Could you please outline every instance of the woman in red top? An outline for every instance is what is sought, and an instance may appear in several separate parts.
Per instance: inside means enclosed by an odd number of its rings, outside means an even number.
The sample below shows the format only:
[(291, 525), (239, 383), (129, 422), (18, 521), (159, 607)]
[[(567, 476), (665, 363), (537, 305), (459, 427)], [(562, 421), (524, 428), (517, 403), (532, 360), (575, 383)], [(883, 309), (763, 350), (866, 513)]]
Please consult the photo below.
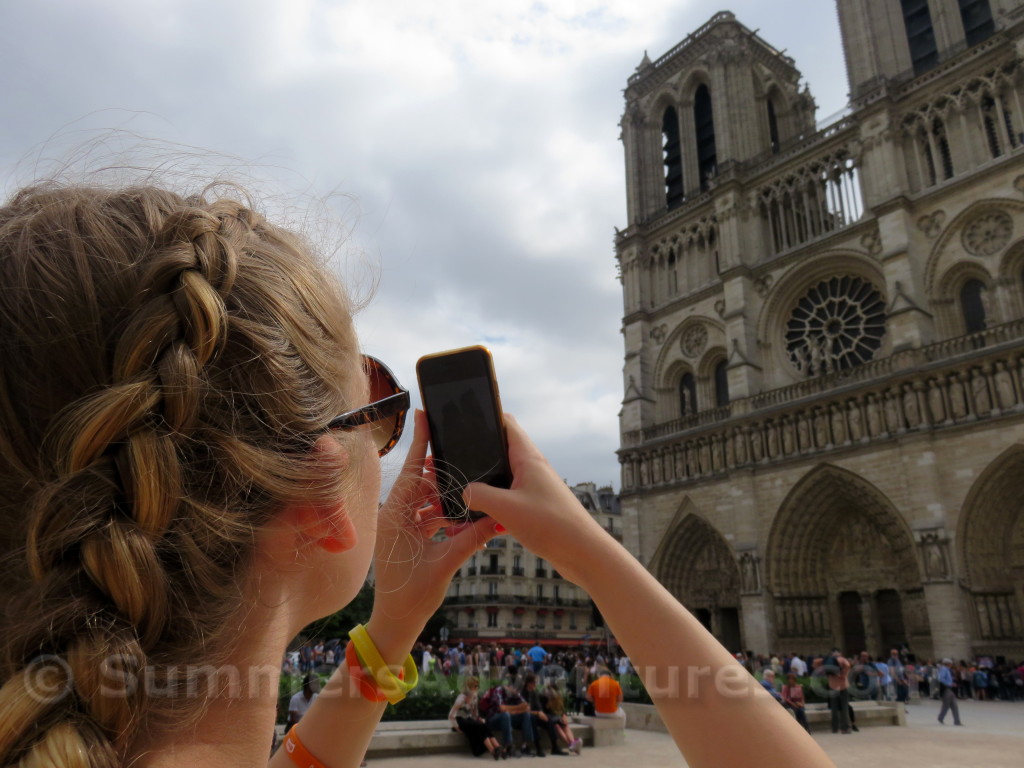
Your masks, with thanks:
[(787, 677), (787, 684), (783, 686), (781, 694), (785, 705), (793, 711), (797, 720), (803, 728), (809, 732), (809, 725), (807, 719), (805, 709), (806, 703), (802, 686), (797, 681), (797, 676), (791, 673)]

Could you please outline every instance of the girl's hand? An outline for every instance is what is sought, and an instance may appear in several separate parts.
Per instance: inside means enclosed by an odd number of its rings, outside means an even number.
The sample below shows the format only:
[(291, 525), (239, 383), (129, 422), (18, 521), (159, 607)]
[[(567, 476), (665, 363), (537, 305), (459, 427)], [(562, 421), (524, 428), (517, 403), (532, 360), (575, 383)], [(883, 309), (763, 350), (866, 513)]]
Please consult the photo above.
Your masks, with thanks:
[(507, 413), (504, 417), (509, 445), (509, 459), (514, 478), (511, 488), (506, 490), (475, 482), (467, 486), (463, 496), (471, 508), (484, 512), (502, 525), (528, 550), (550, 562), (563, 576), (576, 583), (582, 578), (580, 569), (588, 558), (580, 557), (580, 552), (590, 552), (592, 545), (615, 543), (591, 514), (587, 512), (512, 416)]
[(451, 531), (452, 535), (442, 540), (434, 540), (434, 536), (449, 522), (441, 513), (432, 461), (426, 458), (428, 430), (425, 414), (416, 410), (413, 441), (402, 470), (379, 514), (374, 560), (375, 596), (373, 612), (366, 629), (387, 661), (400, 661), (407, 654), (427, 621), (440, 605), (456, 569), (477, 549), (496, 533), (494, 521), (484, 518)]

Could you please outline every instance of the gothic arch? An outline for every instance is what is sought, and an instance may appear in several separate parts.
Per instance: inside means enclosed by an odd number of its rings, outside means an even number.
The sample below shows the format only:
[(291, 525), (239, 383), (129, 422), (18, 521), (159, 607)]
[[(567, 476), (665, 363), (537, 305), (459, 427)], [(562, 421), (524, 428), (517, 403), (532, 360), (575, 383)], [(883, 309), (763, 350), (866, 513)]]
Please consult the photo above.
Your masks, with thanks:
[(774, 617), (780, 643), (808, 650), (831, 644), (851, 652), (881, 653), (885, 648), (910, 640), (922, 652), (930, 652), (931, 642), (920, 569), (910, 530), (891, 501), (877, 487), (852, 472), (825, 463), (811, 470), (793, 487), (776, 515), (768, 539), (766, 562), (766, 584), (773, 595)]
[[(923, 279), (926, 295), (933, 298), (936, 294), (938, 276), (946, 271), (952, 263), (960, 261), (964, 256), (963, 246), (958, 240), (964, 233), (964, 228), (984, 213), (1007, 212), (1014, 224), (1024, 211), (1024, 203), (1004, 198), (990, 198), (974, 202), (954, 217), (939, 236), (927, 259), (924, 270)], [(995, 252), (1000, 252), (1012, 241), (1012, 234), (1011, 239)], [(949, 265), (943, 264), (944, 260), (949, 261)]]
[(968, 591), (977, 652), (1020, 653), (1024, 648), (1024, 445), (1015, 444), (990, 463), (974, 483), (964, 502), (959, 518), (957, 539), (964, 584)]
[[(792, 310), (807, 291), (822, 280), (843, 275), (858, 277), (872, 284), (886, 301), (886, 285), (883, 273), (878, 263), (866, 255), (853, 251), (833, 251), (815, 260), (813, 264), (801, 263), (795, 264), (775, 280), (775, 285), (762, 306), (757, 325), (757, 337), (766, 350), (763, 362), (767, 380), (773, 386), (780, 386), (797, 381), (799, 377), (788, 359), (784, 341), (786, 325)], [(890, 341), (887, 333), (875, 358), (884, 357), (888, 352)]]
[(768, 539), (766, 580), (770, 590), (778, 596), (822, 595), (848, 588), (893, 586), (905, 591), (921, 587), (921, 576), (911, 533), (892, 501), (873, 484), (850, 471), (828, 464), (822, 464), (808, 472), (790, 491), (774, 519)]
[(657, 579), (730, 649), (738, 651), (740, 644), (739, 621), (740, 595), (740, 576), (735, 554), (723, 535), (709, 522), (697, 513), (693, 504), (686, 499), (666, 532), (650, 564), (650, 569)]
[(992, 297), (995, 296), (996, 284), (985, 264), (978, 259), (965, 259), (947, 269), (938, 282), (936, 293), (931, 302), (936, 317), (939, 323), (939, 331), (945, 337), (950, 338), (965, 335), (967, 331), (960, 302), (960, 291), (968, 281), (975, 280), (981, 282), (986, 291), (985, 312), (990, 327), (1001, 322)]
[(1013, 243), (1005, 252), (999, 264), (997, 275), (997, 280), (1000, 286), (1004, 288), (1007, 293), (1002, 307), (1004, 319), (1024, 317), (1024, 238)]
[[(666, 388), (674, 385), (674, 379), (678, 378), (681, 363), (686, 363), (696, 374), (696, 365), (706, 349), (715, 346), (725, 346), (725, 330), (721, 322), (702, 315), (695, 315), (687, 318), (673, 329), (668, 335), (658, 354), (654, 368), (654, 380), (658, 388)], [(693, 355), (685, 355), (682, 348), (684, 335), (699, 326), (703, 326), (708, 331), (705, 344)]]
[(974, 483), (963, 504), (958, 524), (959, 549), (965, 582), (972, 589), (1012, 589), (1014, 577), (1019, 582), (1024, 576), (1024, 445), (1015, 443), (990, 463)]

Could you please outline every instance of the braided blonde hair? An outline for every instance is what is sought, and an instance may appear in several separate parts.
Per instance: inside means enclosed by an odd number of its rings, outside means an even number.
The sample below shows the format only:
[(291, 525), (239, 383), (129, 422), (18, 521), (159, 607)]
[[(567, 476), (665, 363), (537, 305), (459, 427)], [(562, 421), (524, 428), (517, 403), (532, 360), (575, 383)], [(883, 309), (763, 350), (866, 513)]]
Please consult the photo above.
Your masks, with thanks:
[(255, 534), (285, 501), (327, 502), (346, 492), (343, 474), (325, 479), (306, 451), (310, 434), (350, 407), (360, 369), (349, 304), (341, 288), (297, 237), (272, 226), (247, 206), (229, 199), (188, 198), (150, 187), (117, 190), (46, 186), (22, 190), (0, 212), (0, 601), (0, 765), (118, 766), (141, 729), (194, 717), (201, 699), (173, 695), (149, 696), (145, 685), (110, 691), (124, 675), (111, 674), (110, 659), (121, 672), (222, 658), (231, 650), (225, 621), (241, 606), (239, 579), (250, 559)]

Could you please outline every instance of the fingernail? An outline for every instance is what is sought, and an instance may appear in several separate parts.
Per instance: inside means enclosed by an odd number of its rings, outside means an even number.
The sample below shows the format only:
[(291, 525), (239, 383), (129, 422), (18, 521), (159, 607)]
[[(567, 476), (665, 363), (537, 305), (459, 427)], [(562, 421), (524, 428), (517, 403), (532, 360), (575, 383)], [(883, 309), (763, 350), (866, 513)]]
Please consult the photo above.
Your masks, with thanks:
[(495, 523), (494, 529), (496, 533), (502, 534), (500, 533), (504, 533), (508, 530), (503, 525), (499, 523)]

